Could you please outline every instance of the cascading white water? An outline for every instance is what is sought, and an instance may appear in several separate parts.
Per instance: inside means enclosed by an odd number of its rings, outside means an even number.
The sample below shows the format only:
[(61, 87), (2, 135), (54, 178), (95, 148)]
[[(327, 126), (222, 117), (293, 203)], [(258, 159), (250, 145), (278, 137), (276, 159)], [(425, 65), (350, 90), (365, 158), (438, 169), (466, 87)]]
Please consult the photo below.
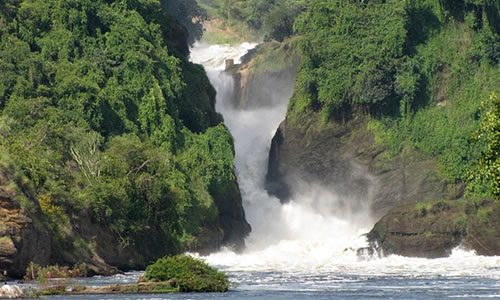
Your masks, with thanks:
[[(340, 202), (337, 195), (325, 188), (318, 186), (309, 187), (306, 192), (296, 196), (289, 204), (281, 205), (277, 198), (269, 196), (264, 187), (264, 182), (271, 139), (280, 122), (284, 119), (289, 95), (282, 95), (282, 101), (271, 107), (256, 109), (238, 109), (230, 103), (234, 85), (232, 76), (224, 72), (224, 63), (226, 59), (234, 59), (237, 64), (240, 58), (256, 45), (246, 43), (239, 45), (196, 45), (191, 51), (191, 60), (204, 66), (212, 83), (217, 91), (217, 101), (216, 108), (224, 117), (225, 122), (235, 139), (236, 160), (236, 172), (242, 195), (247, 219), (252, 227), (252, 233), (247, 239), (247, 248), (243, 254), (236, 254), (227, 249), (204, 258), (211, 264), (219, 266), (229, 271), (323, 272), (337, 272), (361, 274), (412, 274), (417, 271), (421, 274), (442, 274), (442, 273), (467, 275), (490, 274), (493, 268), (496, 277), (500, 278), (500, 272), (497, 267), (500, 263), (500, 258), (479, 257), (467, 251), (456, 249), (450, 258), (431, 260), (393, 256), (382, 258), (359, 258), (351, 248), (366, 247), (366, 241), (362, 234), (368, 232), (374, 223), (367, 208), (355, 211), (335, 210)], [(461, 267), (465, 262), (470, 267), (465, 270)]]
[[(294, 268), (314, 268), (344, 253), (345, 248), (353, 245), (353, 239), (357, 239), (361, 234), (366, 232), (373, 223), (367, 211), (357, 212), (339, 211), (339, 215), (324, 212), (334, 211), (338, 199), (335, 194), (318, 186), (310, 189), (286, 205), (281, 205), (278, 199), (269, 195), (264, 188), (264, 180), (266, 173), (268, 156), (271, 139), (280, 122), (284, 119), (287, 105), (291, 93), (282, 96), (275, 106), (247, 110), (237, 109), (232, 103), (233, 76), (224, 72), (225, 59), (234, 59), (236, 63), (255, 44), (243, 44), (241, 45), (219, 45), (207, 46), (197, 45), (191, 52), (191, 60), (205, 66), (209, 77), (217, 92), (217, 111), (223, 114), (225, 122), (235, 139), (236, 161), (236, 171), (243, 198), (247, 219), (252, 226), (252, 232), (247, 241), (247, 249), (244, 255), (236, 256), (247, 262), (252, 255), (259, 258), (260, 267), (283, 265), (290, 270), (291, 256), (297, 264)], [(208, 260), (227, 259), (228, 252), (212, 256)]]

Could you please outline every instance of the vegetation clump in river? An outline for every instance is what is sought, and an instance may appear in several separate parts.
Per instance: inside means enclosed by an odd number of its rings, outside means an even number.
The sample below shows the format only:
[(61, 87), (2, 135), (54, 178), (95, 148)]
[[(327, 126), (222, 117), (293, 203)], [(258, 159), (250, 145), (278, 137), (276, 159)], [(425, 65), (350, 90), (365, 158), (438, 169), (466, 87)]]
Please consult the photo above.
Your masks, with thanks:
[[(178, 255), (161, 258), (153, 264), (147, 267), (145, 274), (140, 278), (136, 284), (114, 284), (106, 286), (94, 287), (89, 286), (71, 285), (67, 283), (46, 286), (35, 292), (38, 295), (68, 295), (91, 294), (139, 294), (185, 292), (226, 292), (229, 287), (229, 280), (226, 274), (214, 268), (209, 266), (202, 260), (185, 255)], [(28, 292), (33, 293), (32, 289), (24, 293)]]
[(48, 279), (57, 278), (67, 278), (86, 277), (88, 272), (87, 264), (76, 264), (71, 268), (64, 266), (60, 266), (58, 265), (42, 267), (39, 265), (32, 262), (28, 265), (24, 278), (25, 281), (31, 281), (36, 280), (41, 282)]
[(204, 261), (185, 255), (179, 255), (162, 258), (148, 267), (144, 276), (145, 281), (160, 282), (168, 281), (180, 292), (224, 292), (228, 290), (229, 286), (229, 281), (226, 274), (214, 268), (207, 265)]

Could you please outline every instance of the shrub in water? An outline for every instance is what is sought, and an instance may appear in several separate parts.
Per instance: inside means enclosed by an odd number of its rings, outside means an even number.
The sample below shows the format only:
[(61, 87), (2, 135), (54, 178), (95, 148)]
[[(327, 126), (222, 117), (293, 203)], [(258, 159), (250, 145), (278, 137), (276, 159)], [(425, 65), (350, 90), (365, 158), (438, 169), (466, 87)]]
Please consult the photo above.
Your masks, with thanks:
[(144, 276), (147, 281), (172, 281), (172, 285), (177, 288), (181, 292), (227, 292), (229, 285), (229, 281), (225, 273), (209, 266), (204, 261), (185, 255), (177, 255), (175, 256), (165, 257), (158, 260), (153, 264), (147, 267), (146, 272)]

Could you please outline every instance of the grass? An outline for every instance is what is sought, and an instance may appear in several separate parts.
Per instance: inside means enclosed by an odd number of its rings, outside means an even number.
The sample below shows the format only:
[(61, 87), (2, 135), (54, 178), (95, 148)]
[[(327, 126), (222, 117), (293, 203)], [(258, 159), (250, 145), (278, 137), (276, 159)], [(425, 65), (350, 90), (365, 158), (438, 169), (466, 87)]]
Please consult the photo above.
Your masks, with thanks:
[(432, 204), (427, 202), (417, 202), (416, 207), (417, 213), (418, 211), (418, 216), (424, 217), (425, 216), (432, 210)]

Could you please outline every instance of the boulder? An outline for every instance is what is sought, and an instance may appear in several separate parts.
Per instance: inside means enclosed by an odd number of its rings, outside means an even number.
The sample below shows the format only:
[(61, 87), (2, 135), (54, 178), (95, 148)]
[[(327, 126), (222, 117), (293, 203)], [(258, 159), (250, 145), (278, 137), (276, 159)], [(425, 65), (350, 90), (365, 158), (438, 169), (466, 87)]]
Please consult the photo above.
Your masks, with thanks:
[(463, 208), (460, 204), (449, 201), (447, 202), (442, 201), (440, 202), (421, 202), (417, 204), (408, 204), (391, 209), (386, 215), (379, 220), (368, 235), (368, 237), (372, 244), (382, 249), (385, 254), (394, 254), (413, 257), (423, 257), (432, 258), (448, 256), (453, 248), (457, 247), (462, 241), (466, 234), (466, 229), (464, 223), (464, 215)]
[(433, 258), (448, 256), (454, 248), (461, 245), (468, 249), (474, 250), (478, 255), (500, 255), (500, 203), (490, 200), (484, 200), (438, 201), (419, 202), (415, 204), (407, 204), (393, 208), (382, 218), (376, 224), (368, 235), (369, 240), (373, 247), (381, 250), (386, 254), (395, 254), (405, 256)]

